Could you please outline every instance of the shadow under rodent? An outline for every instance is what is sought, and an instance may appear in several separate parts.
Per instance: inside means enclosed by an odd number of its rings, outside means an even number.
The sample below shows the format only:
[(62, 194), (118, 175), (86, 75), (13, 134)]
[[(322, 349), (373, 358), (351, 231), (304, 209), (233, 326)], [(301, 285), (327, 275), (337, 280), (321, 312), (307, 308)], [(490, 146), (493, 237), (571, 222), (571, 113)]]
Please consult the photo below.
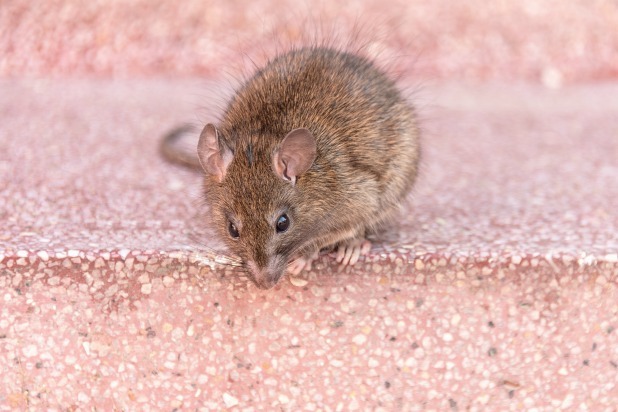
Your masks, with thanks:
[(201, 132), (196, 155), (175, 150), (174, 143), (188, 128), (177, 128), (164, 139), (161, 148), (163, 155), (172, 161), (205, 171), (204, 192), (216, 231), (232, 252), (240, 258), (249, 278), (259, 287), (265, 289), (273, 287), (285, 272), (295, 274), (311, 268), (311, 263), (324, 248), (337, 249), (337, 261), (344, 265), (355, 264), (359, 257), (369, 251), (371, 244), (367, 239), (395, 217), (416, 178), (420, 153), (418, 129), (414, 109), (401, 94), (395, 83), (368, 58), (328, 47), (307, 47), (292, 50), (275, 57), (245, 82), (233, 95), (218, 125), (206, 124)]

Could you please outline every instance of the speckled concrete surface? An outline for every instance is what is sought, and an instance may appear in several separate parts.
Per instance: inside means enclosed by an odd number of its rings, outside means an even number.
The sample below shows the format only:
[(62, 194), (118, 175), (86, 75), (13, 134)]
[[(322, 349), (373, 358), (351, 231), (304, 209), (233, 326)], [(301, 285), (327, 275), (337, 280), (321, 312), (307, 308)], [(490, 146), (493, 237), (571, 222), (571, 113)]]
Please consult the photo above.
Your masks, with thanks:
[(615, 411), (618, 398), (618, 225), (616, 176), (618, 88), (614, 83), (549, 90), (531, 86), (441, 84), (427, 87), (415, 95), (423, 110), (425, 154), (423, 172), (399, 231), (353, 268), (340, 272), (330, 256), (322, 257), (315, 271), (295, 280), (285, 279), (273, 291), (260, 291), (232, 269), (213, 262), (203, 247), (218, 248), (199, 216), (199, 176), (160, 161), (155, 146), (160, 132), (181, 121), (204, 122), (211, 108), (199, 100), (215, 87), (205, 81), (134, 80), (14, 80), (0, 82), (0, 219), (0, 410), (216, 410), (226, 408), (234, 410), (566, 410)]
[[(0, 410), (258, 410), (616, 411), (618, 403), (618, 122), (618, 4), (611, 0), (464, 2), (366, 0), (324, 3), (284, 0), (234, 1), (187, 0), (181, 4), (157, 0), (91, 2), (3, 0), (0, 9)], [(225, 260), (200, 211), (199, 176), (161, 161), (155, 144), (161, 133), (178, 123), (211, 121), (227, 94), (217, 76), (234, 77), (277, 49), (321, 31), (347, 41), (358, 22), (365, 51), (402, 76), (421, 112), (425, 153), (420, 179), (400, 225), (359, 264), (342, 272), (328, 255), (321, 257), (314, 271), (296, 279), (285, 278), (273, 291), (259, 291)]]

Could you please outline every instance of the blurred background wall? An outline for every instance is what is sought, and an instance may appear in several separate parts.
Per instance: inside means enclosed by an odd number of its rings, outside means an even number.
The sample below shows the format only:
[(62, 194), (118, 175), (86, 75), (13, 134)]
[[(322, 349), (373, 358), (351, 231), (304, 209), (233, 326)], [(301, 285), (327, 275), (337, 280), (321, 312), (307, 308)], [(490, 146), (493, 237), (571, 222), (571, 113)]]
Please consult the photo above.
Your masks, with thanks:
[(205, 0), (101, 0), (97, 1), (61, 0), (0, 0), (0, 76), (211, 76), (220, 74), (249, 61), (259, 63), (275, 49), (321, 38), (341, 43), (353, 38), (371, 54), (377, 54), (397, 70), (411, 71), (417, 76), (436, 79), (506, 80), (521, 79), (558, 87), (566, 83), (618, 79), (618, 2), (611, 0), (505, 0), (497, 1), (353, 0), (337, 2), (320, 2), (289, 0), (243, 0), (227, 1)]

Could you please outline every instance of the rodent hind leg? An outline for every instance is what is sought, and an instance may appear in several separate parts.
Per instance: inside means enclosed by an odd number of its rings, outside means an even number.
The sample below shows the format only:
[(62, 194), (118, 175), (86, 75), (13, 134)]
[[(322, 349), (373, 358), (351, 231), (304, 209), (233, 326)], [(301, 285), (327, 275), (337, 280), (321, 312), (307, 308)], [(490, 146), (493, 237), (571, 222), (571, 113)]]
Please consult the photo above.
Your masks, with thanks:
[(339, 243), (337, 247), (336, 261), (343, 266), (352, 265), (356, 264), (360, 256), (364, 256), (370, 251), (372, 244), (370, 241), (365, 238), (356, 238), (348, 240)]
[(297, 258), (289, 263), (287, 267), (287, 272), (292, 275), (297, 275), (304, 271), (311, 271), (313, 262), (318, 258), (318, 253), (317, 251), (310, 255), (302, 255)]

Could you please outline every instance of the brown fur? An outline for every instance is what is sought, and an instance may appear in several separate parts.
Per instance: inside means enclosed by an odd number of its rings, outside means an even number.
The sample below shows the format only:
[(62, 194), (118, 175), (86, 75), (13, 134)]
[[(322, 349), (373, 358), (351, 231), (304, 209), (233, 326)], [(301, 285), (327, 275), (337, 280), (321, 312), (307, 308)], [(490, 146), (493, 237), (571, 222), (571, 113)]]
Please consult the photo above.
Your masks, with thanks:
[[(222, 180), (207, 173), (204, 189), (219, 234), (242, 260), (258, 267), (260, 274), (248, 269), (250, 278), (260, 287), (272, 287), (284, 272), (289, 261), (298, 256), (310, 256), (321, 249), (350, 239), (361, 239), (374, 232), (395, 215), (414, 182), (417, 172), (420, 150), (414, 110), (401, 95), (394, 83), (370, 61), (362, 57), (327, 48), (311, 47), (294, 50), (277, 57), (261, 69), (240, 88), (230, 102), (218, 127), (221, 150), (234, 154)], [(288, 133), (295, 128), (306, 128), (315, 136), (317, 155), (311, 167), (293, 184), (277, 175), (273, 168), (273, 156)], [(285, 233), (275, 233), (275, 221), (284, 211), (290, 219), (290, 227)], [(227, 231), (230, 219), (241, 234), (234, 240)]]

